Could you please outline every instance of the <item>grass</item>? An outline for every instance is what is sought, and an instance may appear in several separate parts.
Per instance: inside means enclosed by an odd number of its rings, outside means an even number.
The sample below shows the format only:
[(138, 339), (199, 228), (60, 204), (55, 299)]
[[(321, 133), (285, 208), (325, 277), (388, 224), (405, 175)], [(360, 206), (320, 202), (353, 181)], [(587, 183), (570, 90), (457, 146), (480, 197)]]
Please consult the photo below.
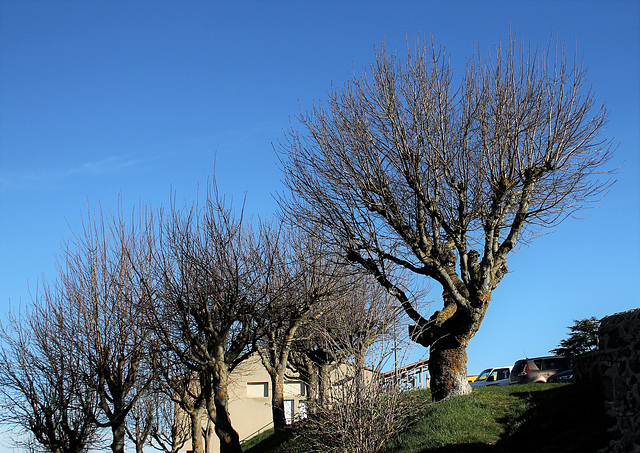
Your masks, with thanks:
[[(528, 384), (510, 386), (477, 388), (472, 394), (426, 405), (413, 424), (387, 444), (384, 453), (464, 453), (487, 452), (497, 453), (516, 452), (594, 452), (606, 444), (605, 422), (599, 396), (591, 390), (574, 384)], [(245, 453), (285, 453), (292, 450), (296, 442), (294, 429), (277, 436), (270, 432), (263, 433), (242, 445)], [(430, 399), (429, 391), (416, 391), (415, 396), (417, 401)]]

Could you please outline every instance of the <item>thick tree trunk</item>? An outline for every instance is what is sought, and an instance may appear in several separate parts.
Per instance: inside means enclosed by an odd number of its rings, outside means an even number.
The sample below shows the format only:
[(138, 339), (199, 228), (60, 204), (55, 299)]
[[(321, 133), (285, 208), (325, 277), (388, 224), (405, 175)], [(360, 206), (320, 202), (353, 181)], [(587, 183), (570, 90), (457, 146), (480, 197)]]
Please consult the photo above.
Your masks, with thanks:
[[(440, 312), (436, 312), (430, 320), (433, 324), (425, 331), (414, 335), (414, 340), (424, 346), (430, 348), (429, 364), (432, 398), (436, 402), (452, 396), (463, 395), (471, 392), (471, 388), (467, 380), (467, 358), (466, 349), (471, 339), (478, 330), (486, 312), (490, 298), (489, 292), (480, 295), (481, 297), (469, 304), (475, 308), (468, 312), (456, 309), (454, 304), (445, 304), (445, 308)], [(445, 294), (444, 298), (446, 303), (447, 298)]]
[(113, 453), (124, 453), (125, 438), (126, 434), (124, 423), (118, 423), (113, 425), (112, 426), (112, 432), (113, 440), (111, 446), (110, 446)]
[(361, 350), (356, 352), (356, 367), (355, 374), (356, 390), (358, 395), (362, 395), (365, 391), (365, 379), (364, 375), (365, 365), (366, 348), (362, 348)]
[(467, 359), (466, 348), (466, 344), (460, 344), (456, 341), (449, 341), (443, 339), (432, 344), (430, 348), (429, 365), (429, 370), (431, 378), (430, 386), (431, 384), (432, 400), (439, 401), (448, 397), (467, 394), (471, 392), (471, 388), (467, 380), (467, 369), (466, 365)]
[(275, 374), (271, 375), (272, 387), (272, 414), (274, 426), (274, 431), (278, 432), (284, 430), (286, 427), (286, 422), (284, 402), (284, 370), (278, 370)]
[(308, 409), (309, 413), (313, 414), (317, 413), (318, 396), (319, 388), (319, 373), (317, 365), (311, 360), (307, 359), (306, 364), (306, 369), (304, 373), (304, 379), (306, 383), (306, 390)]

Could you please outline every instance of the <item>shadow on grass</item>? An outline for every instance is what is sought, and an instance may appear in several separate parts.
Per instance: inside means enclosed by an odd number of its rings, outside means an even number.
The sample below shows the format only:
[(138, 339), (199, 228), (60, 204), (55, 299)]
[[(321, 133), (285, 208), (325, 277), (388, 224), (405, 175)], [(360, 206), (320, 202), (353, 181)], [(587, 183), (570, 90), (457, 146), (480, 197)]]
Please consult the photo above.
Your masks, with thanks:
[(600, 393), (595, 388), (574, 384), (570, 385), (549, 388), (544, 391), (533, 391), (513, 392), (512, 396), (523, 399), (530, 404), (530, 409), (515, 419), (511, 419), (507, 416), (499, 420), (505, 427), (505, 431), (496, 445), (479, 444), (461, 444), (425, 449), (420, 453), (499, 453), (518, 452), (565, 453), (574, 452), (587, 453), (596, 452), (607, 444), (604, 410)]
[[(572, 384), (548, 389), (546, 391), (524, 392), (513, 392), (513, 396), (524, 399), (532, 403), (530, 409), (516, 419), (506, 421), (506, 432), (496, 446), (503, 451), (548, 452), (595, 452), (606, 444), (606, 426), (602, 395), (597, 387), (577, 384)], [(538, 384), (544, 387), (548, 384)]]

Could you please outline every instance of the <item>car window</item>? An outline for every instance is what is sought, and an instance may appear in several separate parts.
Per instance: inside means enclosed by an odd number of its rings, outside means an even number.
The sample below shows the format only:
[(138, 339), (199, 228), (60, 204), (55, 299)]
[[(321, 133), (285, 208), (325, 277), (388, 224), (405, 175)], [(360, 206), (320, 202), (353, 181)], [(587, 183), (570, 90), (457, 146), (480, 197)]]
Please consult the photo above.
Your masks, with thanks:
[(536, 369), (541, 370), (543, 365), (542, 364), (543, 360), (541, 359), (535, 359), (534, 361), (533, 359), (533, 364), (538, 368)]
[(569, 361), (564, 358), (556, 358), (552, 359), (548, 359), (544, 360), (542, 365), (544, 370), (556, 370), (561, 371), (569, 369)]
[(496, 370), (497, 375), (495, 379), (497, 380), (501, 380), (509, 378), (509, 372), (508, 368), (505, 368)]
[(475, 381), (476, 382), (482, 381), (487, 379), (492, 369), (486, 369), (479, 374)]
[(517, 374), (523, 371), (524, 367), (526, 361), (520, 360), (522, 361), (517, 361), (514, 365), (512, 371), (513, 373)]

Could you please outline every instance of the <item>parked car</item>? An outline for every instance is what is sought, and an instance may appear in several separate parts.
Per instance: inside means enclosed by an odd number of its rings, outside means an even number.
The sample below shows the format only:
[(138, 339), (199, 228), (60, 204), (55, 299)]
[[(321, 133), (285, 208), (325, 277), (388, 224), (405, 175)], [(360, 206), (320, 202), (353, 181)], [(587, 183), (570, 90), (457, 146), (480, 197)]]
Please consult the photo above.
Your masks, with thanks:
[(548, 378), (558, 373), (572, 369), (571, 359), (563, 356), (550, 356), (546, 357), (529, 358), (516, 361), (512, 369), (509, 380), (511, 384), (520, 384), (532, 382), (547, 382)]
[(547, 381), (549, 383), (561, 383), (574, 382), (574, 378), (573, 369), (557, 373), (548, 378)]
[(493, 386), (496, 385), (500, 386), (505, 385), (509, 385), (509, 378), (512, 367), (495, 367), (493, 368), (489, 368), (482, 371), (473, 382), (469, 383), (473, 387)]

